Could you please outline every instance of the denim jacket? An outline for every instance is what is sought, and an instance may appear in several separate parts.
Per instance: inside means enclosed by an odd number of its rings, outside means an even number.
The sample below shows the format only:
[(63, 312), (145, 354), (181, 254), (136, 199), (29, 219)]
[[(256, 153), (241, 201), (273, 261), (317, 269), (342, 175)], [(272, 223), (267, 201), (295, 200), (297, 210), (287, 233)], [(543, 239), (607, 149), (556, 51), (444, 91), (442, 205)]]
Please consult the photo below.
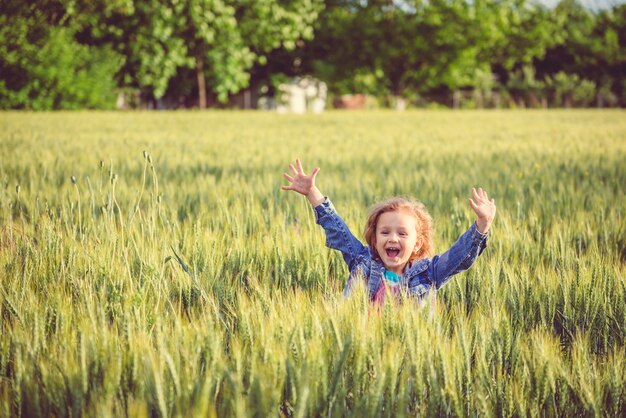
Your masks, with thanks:
[[(470, 267), (486, 247), (488, 233), (483, 235), (478, 231), (474, 223), (451, 247), (448, 251), (430, 258), (415, 260), (407, 267), (400, 281), (403, 291), (422, 300), (431, 291), (435, 291), (451, 279), (453, 275), (466, 270)], [(326, 245), (341, 252), (350, 272), (350, 276), (344, 290), (344, 295), (349, 295), (357, 277), (365, 278), (370, 299), (373, 299), (384, 277), (385, 267), (380, 260), (375, 259), (371, 248), (363, 244), (353, 235), (328, 198), (323, 203), (314, 208), (317, 223), (324, 228), (326, 236)]]

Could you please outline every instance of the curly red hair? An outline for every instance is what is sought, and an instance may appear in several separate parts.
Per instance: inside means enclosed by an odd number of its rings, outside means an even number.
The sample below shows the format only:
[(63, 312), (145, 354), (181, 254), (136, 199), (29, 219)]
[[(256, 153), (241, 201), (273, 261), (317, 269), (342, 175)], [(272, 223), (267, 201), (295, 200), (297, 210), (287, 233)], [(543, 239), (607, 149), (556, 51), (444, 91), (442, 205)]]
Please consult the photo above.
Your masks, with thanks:
[(424, 205), (420, 202), (399, 197), (393, 197), (377, 204), (371, 208), (367, 221), (364, 234), (366, 241), (372, 250), (376, 258), (381, 259), (375, 248), (376, 229), (378, 220), (383, 213), (395, 211), (405, 210), (416, 218), (417, 230), (417, 240), (420, 245), (418, 251), (412, 254), (409, 261), (431, 257), (434, 255), (433, 233), (432, 218)]

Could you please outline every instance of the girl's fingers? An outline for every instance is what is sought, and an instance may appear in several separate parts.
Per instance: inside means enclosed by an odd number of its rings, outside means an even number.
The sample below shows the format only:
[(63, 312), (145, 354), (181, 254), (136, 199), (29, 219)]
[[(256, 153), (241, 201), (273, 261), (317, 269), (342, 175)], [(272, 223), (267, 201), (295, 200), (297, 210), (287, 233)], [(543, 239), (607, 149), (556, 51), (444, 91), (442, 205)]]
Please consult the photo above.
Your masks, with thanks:
[(288, 165), (290, 166), (290, 168), (294, 175), (297, 175), (298, 173), (298, 172), (293, 164)]
[(293, 187), (291, 186), (281, 186), (281, 190), (293, 190)]
[(291, 183), (293, 183), (294, 180), (293, 177), (292, 177), (286, 173), (283, 173), (283, 177)]
[(468, 201), (471, 208), (475, 211), (477, 210), (477, 206), (475, 202), (470, 198), (469, 197)]
[(314, 180), (316, 176), (320, 169), (321, 168), (317, 167), (312, 171), (311, 176)]
[(474, 199), (478, 201), (480, 200), (480, 196), (478, 194), (477, 190), (474, 188), (472, 188), (472, 195)]
[(297, 168), (298, 168), (300, 174), (304, 174), (304, 171), (300, 160), (298, 159), (296, 159)]
[(489, 201), (488, 195), (486, 191), (482, 192), (484, 193), (484, 196), (485, 200)]

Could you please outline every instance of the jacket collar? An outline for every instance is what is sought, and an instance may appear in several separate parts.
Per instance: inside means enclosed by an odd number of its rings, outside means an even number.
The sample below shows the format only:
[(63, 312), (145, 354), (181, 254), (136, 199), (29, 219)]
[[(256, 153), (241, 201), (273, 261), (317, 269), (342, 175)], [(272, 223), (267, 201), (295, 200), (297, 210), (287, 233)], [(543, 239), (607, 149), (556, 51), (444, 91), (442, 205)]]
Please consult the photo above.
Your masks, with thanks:
[[(430, 264), (430, 259), (420, 259), (415, 261), (408, 267), (403, 276), (406, 280), (410, 279), (423, 272), (427, 270)], [(382, 262), (378, 260), (373, 260), (373, 269), (384, 271), (384, 266)]]

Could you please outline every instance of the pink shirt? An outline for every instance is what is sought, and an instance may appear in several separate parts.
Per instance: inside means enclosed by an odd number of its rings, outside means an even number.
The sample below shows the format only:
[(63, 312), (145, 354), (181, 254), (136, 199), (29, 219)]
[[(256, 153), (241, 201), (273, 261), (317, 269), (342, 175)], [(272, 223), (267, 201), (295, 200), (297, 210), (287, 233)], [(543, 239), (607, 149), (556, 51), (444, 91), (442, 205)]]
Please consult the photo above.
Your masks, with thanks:
[(386, 297), (389, 295), (395, 300), (399, 301), (401, 298), (400, 291), (401, 293), (400, 285), (400, 281), (401, 277), (391, 271), (385, 270), (384, 278), (378, 288), (374, 296), (373, 303), (378, 307), (383, 307)]

